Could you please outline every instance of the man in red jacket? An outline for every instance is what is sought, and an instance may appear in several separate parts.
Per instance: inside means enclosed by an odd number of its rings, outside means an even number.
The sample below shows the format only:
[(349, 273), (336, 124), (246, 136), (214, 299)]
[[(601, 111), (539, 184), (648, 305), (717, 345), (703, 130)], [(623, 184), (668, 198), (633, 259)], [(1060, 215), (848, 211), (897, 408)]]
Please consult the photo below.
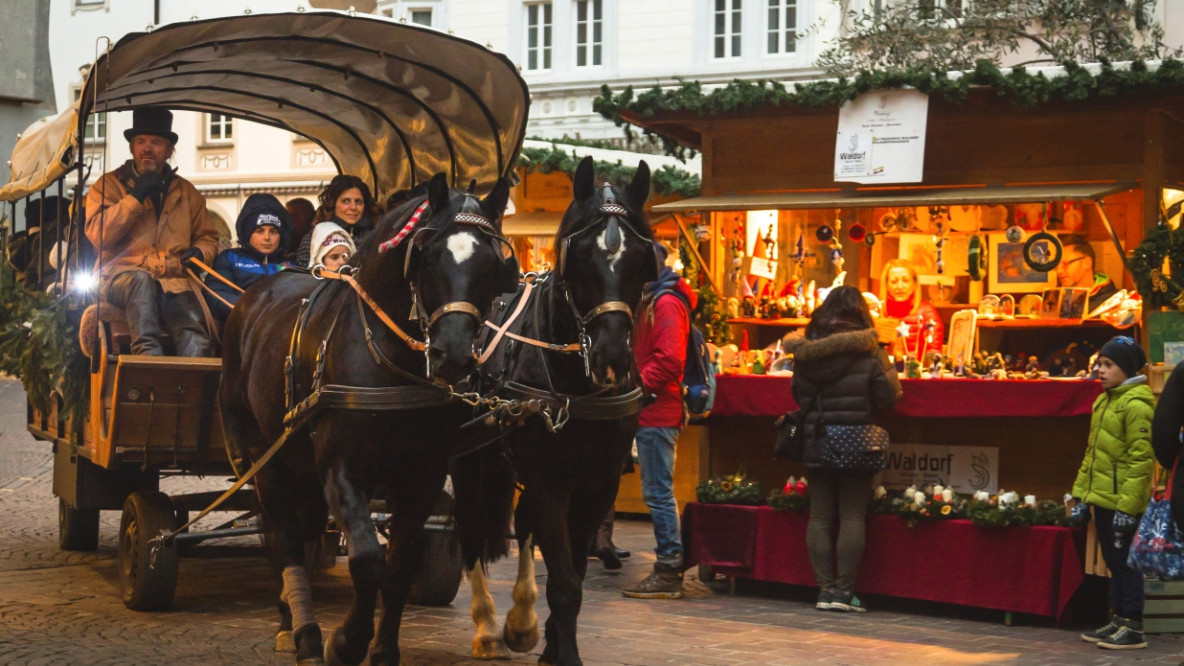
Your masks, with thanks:
[(656, 395), (656, 400), (641, 411), (636, 439), (641, 476), (643, 498), (650, 512), (656, 541), (656, 561), (653, 572), (639, 583), (621, 590), (626, 597), (645, 599), (676, 599), (682, 597), (682, 547), (680, 537), (678, 508), (673, 490), (675, 446), (685, 421), (681, 391), (691, 313), (697, 303), (697, 296), (688, 283), (669, 267), (664, 267), (656, 281), (646, 286), (646, 299), (635, 324), (634, 351), (645, 392)]

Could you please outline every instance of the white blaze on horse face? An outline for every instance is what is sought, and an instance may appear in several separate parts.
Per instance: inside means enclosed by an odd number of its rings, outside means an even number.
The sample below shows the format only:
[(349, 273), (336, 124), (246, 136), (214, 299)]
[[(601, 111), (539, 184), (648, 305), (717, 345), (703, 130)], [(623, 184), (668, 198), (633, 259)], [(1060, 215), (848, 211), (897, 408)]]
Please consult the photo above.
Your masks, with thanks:
[(625, 252), (625, 243), (622, 241), (615, 252), (610, 252), (606, 241), (607, 229), (597, 237), (597, 244), (600, 249), (605, 252), (609, 264), (610, 270), (615, 271), (615, 266)]
[(470, 232), (465, 231), (450, 236), (447, 241), (447, 248), (451, 253), (456, 264), (461, 264), (473, 255), (478, 244), (478, 239)]

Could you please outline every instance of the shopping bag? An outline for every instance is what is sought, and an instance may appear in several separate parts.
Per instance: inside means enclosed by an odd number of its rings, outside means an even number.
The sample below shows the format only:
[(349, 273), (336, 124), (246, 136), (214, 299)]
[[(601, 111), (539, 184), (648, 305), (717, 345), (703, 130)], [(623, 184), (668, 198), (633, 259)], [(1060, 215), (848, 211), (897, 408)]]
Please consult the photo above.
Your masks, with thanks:
[(825, 468), (866, 472), (878, 472), (886, 467), (886, 454), (889, 443), (888, 432), (881, 427), (873, 424), (861, 425), (829, 425), (825, 426), (825, 435), (820, 443), (821, 463)]
[(774, 447), (774, 457), (794, 461), (801, 461), (804, 453), (804, 420), (805, 412), (801, 409), (781, 415), (774, 423), (777, 430), (777, 435)]
[(1131, 545), (1127, 563), (1130, 567), (1145, 574), (1153, 575), (1165, 580), (1184, 580), (1184, 536), (1171, 511), (1170, 500), (1171, 484), (1174, 479), (1174, 473), (1164, 493), (1153, 497), (1137, 529)]

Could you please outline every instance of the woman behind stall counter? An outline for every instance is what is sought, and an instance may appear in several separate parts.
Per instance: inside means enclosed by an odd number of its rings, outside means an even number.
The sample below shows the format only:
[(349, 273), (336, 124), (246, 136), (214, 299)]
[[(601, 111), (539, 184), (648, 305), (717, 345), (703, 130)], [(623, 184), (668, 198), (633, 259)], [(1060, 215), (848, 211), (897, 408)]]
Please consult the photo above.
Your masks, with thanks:
[[(916, 270), (910, 262), (902, 259), (894, 259), (885, 263), (881, 278), (880, 297), (883, 303), (885, 316), (901, 320), (908, 325), (908, 334), (904, 340), (906, 353), (917, 356), (920, 361), (927, 352), (942, 353), (945, 336), (944, 326), (940, 314), (932, 304), (922, 300)], [(918, 354), (918, 335), (924, 336), (924, 340)], [(932, 322), (932, 328), (927, 334), (921, 329)]]

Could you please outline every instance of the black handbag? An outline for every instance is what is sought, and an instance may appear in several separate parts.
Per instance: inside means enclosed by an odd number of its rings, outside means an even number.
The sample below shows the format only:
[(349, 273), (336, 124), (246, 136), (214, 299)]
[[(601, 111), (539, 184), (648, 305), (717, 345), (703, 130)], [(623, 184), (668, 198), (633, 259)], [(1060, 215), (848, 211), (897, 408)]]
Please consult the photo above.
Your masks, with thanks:
[(820, 443), (821, 464), (827, 468), (852, 471), (871, 472), (878, 472), (886, 467), (886, 454), (889, 444), (889, 438), (886, 430), (874, 423), (864, 425), (827, 425)]
[(778, 431), (774, 447), (774, 458), (795, 461), (801, 461), (804, 453), (804, 427), (805, 411), (800, 409), (792, 412), (785, 413), (776, 420), (774, 424)]

